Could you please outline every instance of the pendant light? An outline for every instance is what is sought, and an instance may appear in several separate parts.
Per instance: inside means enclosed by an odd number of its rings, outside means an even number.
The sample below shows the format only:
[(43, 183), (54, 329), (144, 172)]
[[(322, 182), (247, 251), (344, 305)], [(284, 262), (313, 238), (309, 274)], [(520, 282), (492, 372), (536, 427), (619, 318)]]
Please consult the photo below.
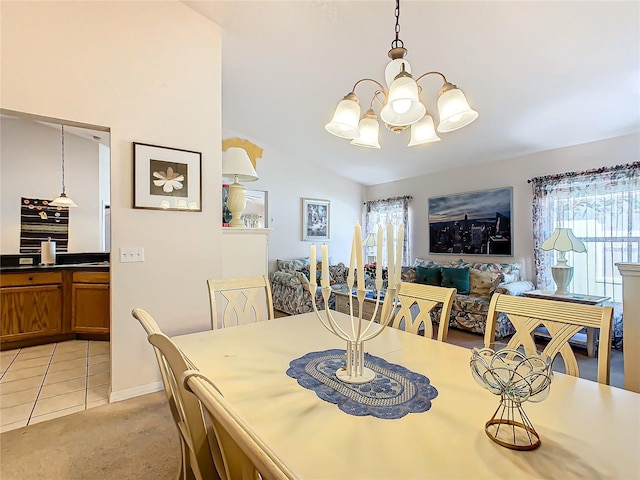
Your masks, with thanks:
[(65, 170), (64, 147), (64, 125), (61, 125), (61, 141), (62, 163), (62, 193), (52, 201), (48, 204), (51, 206), (64, 207), (77, 207), (73, 200), (67, 197), (65, 190)]
[[(387, 86), (373, 79), (365, 78), (359, 80), (337, 106), (333, 118), (325, 127), (328, 132), (338, 137), (350, 139), (353, 145), (371, 148), (380, 148), (378, 140), (378, 121), (373, 109), (374, 100), (380, 103), (380, 118), (388, 129), (398, 133), (410, 126), (411, 136), (408, 146), (413, 146), (440, 141), (436, 132), (447, 133), (466, 126), (478, 117), (478, 113), (470, 107), (463, 92), (457, 86), (450, 83), (442, 73), (435, 71), (430, 71), (414, 79), (411, 73), (411, 67), (405, 58), (407, 51), (399, 37), (400, 0), (396, 0), (395, 19), (395, 37), (388, 55), (391, 59), (385, 70), (385, 81)], [(442, 78), (443, 84), (438, 97), (437, 104), (439, 122), (436, 129), (433, 118), (420, 98), (423, 89), (417, 83), (428, 75), (435, 75)], [(373, 96), (369, 110), (359, 119), (361, 113), (359, 100), (355, 93), (356, 88), (364, 82), (370, 82), (376, 85), (376, 91)]]

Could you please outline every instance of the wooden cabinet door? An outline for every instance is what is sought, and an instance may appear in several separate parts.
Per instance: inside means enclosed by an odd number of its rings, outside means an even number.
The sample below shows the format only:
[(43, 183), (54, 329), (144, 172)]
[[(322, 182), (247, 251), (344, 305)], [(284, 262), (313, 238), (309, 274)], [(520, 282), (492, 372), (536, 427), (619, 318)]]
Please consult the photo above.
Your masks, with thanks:
[(109, 284), (94, 284), (74, 283), (72, 287), (72, 328), (75, 333), (109, 333), (110, 327), (110, 305)]
[(1, 329), (1, 337), (3, 342), (62, 333), (62, 285), (39, 285), (37, 286), (7, 287), (0, 289)]

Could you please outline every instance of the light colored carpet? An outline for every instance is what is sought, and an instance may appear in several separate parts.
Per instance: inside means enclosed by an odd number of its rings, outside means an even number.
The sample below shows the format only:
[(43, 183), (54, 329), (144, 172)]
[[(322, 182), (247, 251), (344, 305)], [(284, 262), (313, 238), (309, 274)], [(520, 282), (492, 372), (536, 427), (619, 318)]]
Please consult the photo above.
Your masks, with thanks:
[(103, 480), (150, 479), (156, 480), (175, 479), (180, 465), (180, 449), (177, 430), (171, 417), (164, 392), (157, 392), (40, 423), (0, 434), (0, 479), (5, 480), (32, 480), (99, 479)]

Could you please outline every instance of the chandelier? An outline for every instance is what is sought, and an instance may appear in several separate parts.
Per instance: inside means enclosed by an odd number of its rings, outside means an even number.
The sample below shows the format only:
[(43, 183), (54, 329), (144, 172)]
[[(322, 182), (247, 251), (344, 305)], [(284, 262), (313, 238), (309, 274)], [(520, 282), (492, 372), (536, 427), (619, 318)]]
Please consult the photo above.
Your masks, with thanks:
[[(378, 140), (379, 130), (378, 118), (373, 108), (375, 100), (379, 103), (381, 119), (390, 130), (398, 133), (410, 126), (411, 136), (408, 147), (442, 140), (437, 135), (433, 119), (420, 99), (422, 89), (417, 83), (428, 75), (438, 75), (444, 80), (437, 102), (439, 121), (437, 131), (443, 133), (454, 131), (471, 123), (478, 117), (478, 113), (470, 107), (463, 92), (455, 85), (451, 84), (442, 73), (435, 71), (425, 73), (414, 80), (411, 74), (411, 67), (404, 58), (407, 53), (403, 41), (399, 39), (400, 27), (399, 23), (400, 9), (400, 1), (396, 0), (395, 17), (395, 38), (388, 53), (391, 60), (385, 69), (385, 79), (388, 89), (374, 79), (365, 78), (357, 81), (350, 92), (339, 102), (332, 119), (325, 127), (328, 132), (339, 137), (350, 139), (353, 145), (371, 148), (381, 148)], [(370, 107), (362, 117), (359, 100), (355, 93), (356, 87), (365, 82), (373, 82), (377, 88), (371, 100)]]

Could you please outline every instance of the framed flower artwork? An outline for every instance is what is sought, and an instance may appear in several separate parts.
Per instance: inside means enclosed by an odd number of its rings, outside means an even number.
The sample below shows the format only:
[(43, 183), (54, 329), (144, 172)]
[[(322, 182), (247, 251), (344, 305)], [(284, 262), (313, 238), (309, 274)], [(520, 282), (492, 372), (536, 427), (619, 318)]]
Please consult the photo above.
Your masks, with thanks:
[(133, 208), (184, 211), (201, 212), (202, 188), (202, 156), (201, 152), (138, 143), (134, 142), (133, 147), (134, 182), (133, 197)]

